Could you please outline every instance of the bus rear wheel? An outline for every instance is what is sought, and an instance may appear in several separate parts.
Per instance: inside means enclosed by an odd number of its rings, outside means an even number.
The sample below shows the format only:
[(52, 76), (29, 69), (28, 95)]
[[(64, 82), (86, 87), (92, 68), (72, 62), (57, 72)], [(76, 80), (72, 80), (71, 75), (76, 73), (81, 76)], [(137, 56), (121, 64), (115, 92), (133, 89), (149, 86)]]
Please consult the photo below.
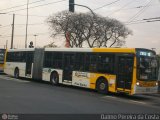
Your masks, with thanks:
[(14, 72), (14, 77), (18, 79), (19, 77), (19, 69), (17, 67)]
[(53, 72), (50, 77), (50, 81), (52, 85), (58, 85), (59, 81), (59, 77), (57, 73), (55, 72)]
[(101, 78), (97, 81), (96, 85), (96, 89), (99, 93), (103, 94), (107, 94), (108, 92), (108, 83), (106, 79), (105, 78)]

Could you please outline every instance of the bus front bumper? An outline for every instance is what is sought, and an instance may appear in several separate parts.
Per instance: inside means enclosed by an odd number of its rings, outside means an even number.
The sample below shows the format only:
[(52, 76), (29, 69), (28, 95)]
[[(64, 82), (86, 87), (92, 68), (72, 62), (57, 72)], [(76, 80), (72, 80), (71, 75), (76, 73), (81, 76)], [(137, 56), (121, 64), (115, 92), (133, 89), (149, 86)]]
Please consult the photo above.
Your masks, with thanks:
[(134, 90), (134, 94), (147, 94), (154, 93), (158, 93), (158, 86), (150, 87), (143, 87), (136, 85), (135, 84)]

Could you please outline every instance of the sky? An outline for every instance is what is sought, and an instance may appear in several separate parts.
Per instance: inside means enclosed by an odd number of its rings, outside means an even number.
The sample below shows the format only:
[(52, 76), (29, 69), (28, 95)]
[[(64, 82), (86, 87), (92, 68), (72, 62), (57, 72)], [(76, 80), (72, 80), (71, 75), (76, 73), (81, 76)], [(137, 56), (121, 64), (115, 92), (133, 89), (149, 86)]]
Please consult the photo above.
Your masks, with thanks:
[[(160, 18), (160, 0), (75, 0), (75, 3), (78, 4), (87, 6), (92, 9), (95, 13), (100, 15), (104, 17), (108, 17), (116, 19), (120, 21), (126, 25), (129, 29), (133, 31), (133, 35), (128, 36), (126, 39), (126, 45), (123, 47), (136, 48), (146, 48), (150, 49), (154, 48), (160, 54), (160, 21), (153, 21), (154, 20), (160, 20), (160, 19), (151, 19), (152, 18)], [(69, 10), (69, 0), (29, 0), (28, 21), (28, 30), (27, 47), (32, 40), (35, 47), (42, 47), (54, 41), (60, 47), (64, 47), (65, 43), (64, 42), (64, 38), (60, 36), (55, 38), (50, 37), (51, 33), (50, 29), (46, 22), (47, 17), (55, 14), (64, 10)], [(14, 48), (25, 48), (26, 19), (27, 9), (27, 0), (0, 0), (0, 48), (4, 48), (7, 43), (7, 47), (10, 48), (11, 44), (12, 23), (13, 19), (13, 14), (15, 14), (14, 40), (13, 44)], [(91, 12), (87, 9), (79, 6), (75, 6), (75, 10), (77, 13), (84, 12)], [(143, 19), (149, 19), (151, 20), (147, 20), (153, 22), (148, 22)]]

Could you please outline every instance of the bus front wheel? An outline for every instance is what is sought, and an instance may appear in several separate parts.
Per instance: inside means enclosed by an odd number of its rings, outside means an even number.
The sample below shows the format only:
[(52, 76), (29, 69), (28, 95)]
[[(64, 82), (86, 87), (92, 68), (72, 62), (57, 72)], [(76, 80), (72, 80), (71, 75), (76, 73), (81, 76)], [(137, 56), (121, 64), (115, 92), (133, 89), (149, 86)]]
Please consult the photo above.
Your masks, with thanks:
[(55, 72), (53, 72), (50, 77), (51, 84), (54, 85), (58, 85), (59, 81), (59, 77), (57, 73)]
[(105, 78), (101, 78), (97, 81), (96, 85), (96, 89), (99, 93), (106, 94), (108, 93), (108, 83), (106, 79)]
[(17, 67), (14, 72), (14, 76), (15, 78), (19, 78), (19, 69)]

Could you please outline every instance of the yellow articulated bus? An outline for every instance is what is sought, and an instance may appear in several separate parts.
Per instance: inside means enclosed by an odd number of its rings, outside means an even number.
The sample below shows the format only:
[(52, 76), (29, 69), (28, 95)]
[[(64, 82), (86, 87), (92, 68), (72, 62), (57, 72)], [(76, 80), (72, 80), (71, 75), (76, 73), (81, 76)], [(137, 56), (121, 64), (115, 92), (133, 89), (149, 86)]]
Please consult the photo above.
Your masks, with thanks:
[(130, 95), (148, 93), (156, 93), (158, 90), (158, 70), (159, 66), (155, 51), (147, 49), (135, 48), (32, 48), (28, 49), (14, 49), (8, 50), (5, 70), (5, 73), (11, 75), (16, 77), (14, 78), (22, 77), (31, 78), (37, 80), (42, 80), (51, 82), (54, 85), (62, 84), (94, 89), (101, 93), (106, 93), (110, 92), (117, 93), (122, 92)]
[(6, 49), (0, 49), (0, 72), (3, 72), (4, 70), (5, 61), (6, 55)]

